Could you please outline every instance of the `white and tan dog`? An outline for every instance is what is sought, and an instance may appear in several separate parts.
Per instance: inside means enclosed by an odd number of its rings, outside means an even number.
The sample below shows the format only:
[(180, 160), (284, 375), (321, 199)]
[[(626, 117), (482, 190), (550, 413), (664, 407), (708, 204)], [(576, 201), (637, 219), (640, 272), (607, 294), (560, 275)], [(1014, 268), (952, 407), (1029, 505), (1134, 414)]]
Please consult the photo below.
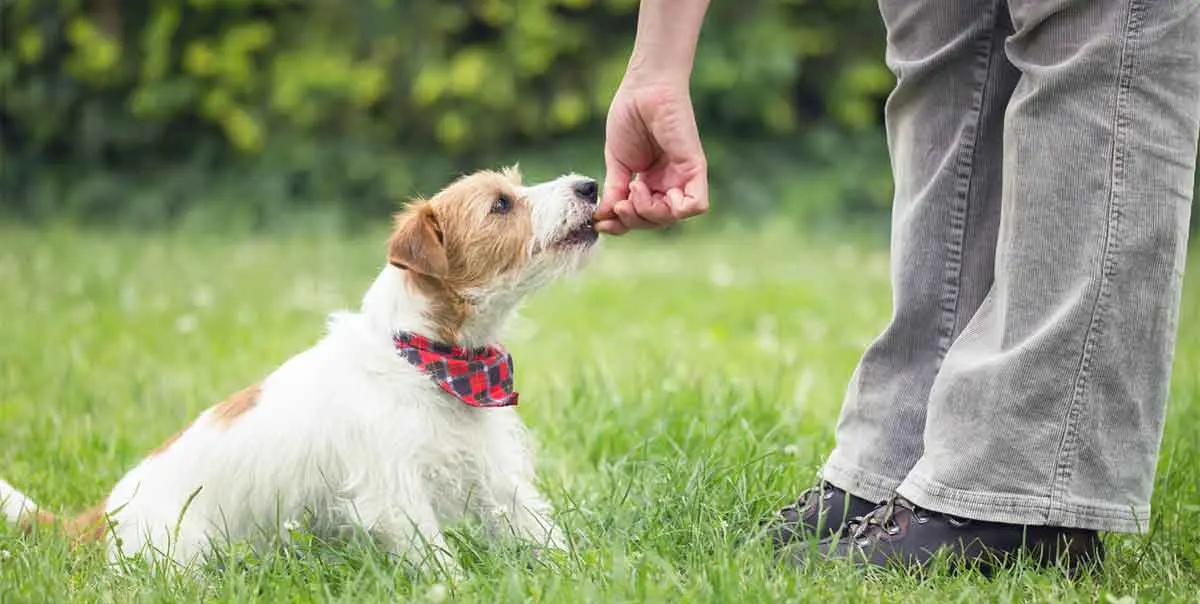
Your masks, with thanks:
[(388, 246), (388, 262), (364, 296), (360, 311), (332, 314), (324, 337), (256, 383), (206, 411), (129, 471), (98, 507), (62, 522), (0, 479), (0, 505), (10, 523), (59, 525), (77, 540), (104, 540), (110, 560), (138, 554), (188, 565), (205, 558), (213, 541), (229, 540), (267, 546), (297, 522), (320, 534), (343, 535), (346, 529), (364, 528), (384, 549), (422, 567), (431, 561), (458, 572), (442, 535), (442, 527), (465, 518), (477, 518), (495, 534), (512, 534), (541, 546), (562, 547), (565, 541), (551, 518), (551, 508), (538, 491), (524, 425), (512, 405), (511, 362), (497, 340), (508, 317), (528, 294), (583, 265), (598, 239), (591, 223), (598, 189), (594, 180), (572, 175), (525, 187), (515, 167), (500, 172), (482, 171), (459, 178), (428, 200), (418, 199), (397, 215)]

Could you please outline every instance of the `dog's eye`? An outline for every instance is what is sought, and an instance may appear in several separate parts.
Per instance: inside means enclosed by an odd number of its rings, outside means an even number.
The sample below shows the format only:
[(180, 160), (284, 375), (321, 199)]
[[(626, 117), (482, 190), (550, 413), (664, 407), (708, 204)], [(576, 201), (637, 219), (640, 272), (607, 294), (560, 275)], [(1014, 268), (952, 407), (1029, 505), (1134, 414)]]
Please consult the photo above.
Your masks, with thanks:
[(495, 200), (491, 209), (491, 212), (495, 214), (506, 214), (512, 209), (513, 203), (512, 199), (507, 195), (502, 194)]

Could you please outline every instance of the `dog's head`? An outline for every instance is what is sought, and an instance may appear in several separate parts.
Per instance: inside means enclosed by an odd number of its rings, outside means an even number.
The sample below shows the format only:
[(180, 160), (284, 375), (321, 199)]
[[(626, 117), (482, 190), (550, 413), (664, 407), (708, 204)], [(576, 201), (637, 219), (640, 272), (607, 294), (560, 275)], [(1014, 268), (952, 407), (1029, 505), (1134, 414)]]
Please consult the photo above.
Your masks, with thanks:
[(388, 243), (388, 263), (406, 272), (410, 286), (418, 287), (431, 303), (429, 317), (445, 339), (458, 340), (462, 331), (485, 331), (508, 314), (525, 296), (561, 276), (578, 270), (590, 255), (598, 238), (592, 222), (598, 191), (596, 180), (576, 175), (568, 175), (536, 185), (524, 186), (516, 166), (499, 171), (484, 170), (460, 177), (431, 198), (415, 200), (395, 216), (395, 226)]

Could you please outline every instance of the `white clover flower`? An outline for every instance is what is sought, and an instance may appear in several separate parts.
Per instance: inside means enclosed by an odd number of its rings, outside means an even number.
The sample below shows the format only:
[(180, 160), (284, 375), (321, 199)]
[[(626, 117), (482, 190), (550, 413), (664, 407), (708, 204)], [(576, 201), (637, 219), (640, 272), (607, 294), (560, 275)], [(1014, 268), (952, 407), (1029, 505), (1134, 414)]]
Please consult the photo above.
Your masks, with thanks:
[(437, 583), (430, 586), (427, 595), (428, 600), (436, 604), (443, 602), (447, 599), (449, 592), (447, 586), (441, 583)]

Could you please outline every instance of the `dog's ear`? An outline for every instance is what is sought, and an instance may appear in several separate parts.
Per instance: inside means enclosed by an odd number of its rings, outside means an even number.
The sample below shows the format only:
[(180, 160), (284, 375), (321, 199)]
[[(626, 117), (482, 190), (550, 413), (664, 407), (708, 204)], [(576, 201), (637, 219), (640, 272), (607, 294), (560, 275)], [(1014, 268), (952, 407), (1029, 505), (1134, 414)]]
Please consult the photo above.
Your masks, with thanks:
[(519, 163), (515, 163), (502, 169), (501, 172), (502, 176), (508, 180), (515, 186), (522, 186), (522, 174), (520, 168)]
[(427, 202), (419, 202), (396, 216), (396, 225), (388, 243), (389, 263), (393, 266), (436, 278), (444, 278), (450, 269), (442, 232), (439, 226), (436, 214)]

